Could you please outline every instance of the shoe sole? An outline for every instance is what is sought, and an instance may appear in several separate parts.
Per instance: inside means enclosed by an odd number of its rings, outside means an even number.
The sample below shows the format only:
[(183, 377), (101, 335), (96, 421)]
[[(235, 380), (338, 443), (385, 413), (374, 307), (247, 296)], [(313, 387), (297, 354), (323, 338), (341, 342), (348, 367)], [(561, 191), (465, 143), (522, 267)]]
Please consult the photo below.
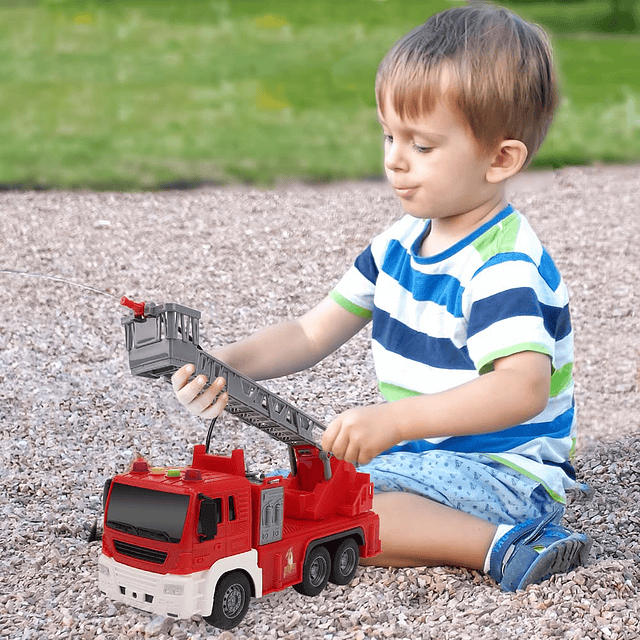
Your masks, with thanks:
[(522, 590), (530, 584), (536, 584), (545, 580), (558, 573), (565, 573), (585, 564), (591, 545), (591, 540), (583, 534), (574, 533), (566, 538), (558, 540), (545, 549), (532, 564), (516, 588)]

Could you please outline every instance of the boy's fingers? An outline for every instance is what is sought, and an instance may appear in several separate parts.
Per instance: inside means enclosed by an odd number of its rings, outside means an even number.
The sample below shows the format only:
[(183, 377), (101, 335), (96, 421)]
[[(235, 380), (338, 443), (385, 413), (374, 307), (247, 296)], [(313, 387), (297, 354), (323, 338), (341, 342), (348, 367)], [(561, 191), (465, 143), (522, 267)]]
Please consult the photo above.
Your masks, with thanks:
[[(203, 409), (213, 403), (224, 387), (225, 383), (224, 379), (219, 377), (215, 379), (209, 387), (203, 390), (201, 394), (193, 401), (195, 402), (201, 400), (202, 407)], [(192, 382), (196, 383), (198, 389), (202, 389), (206, 386), (207, 380), (206, 376), (199, 376)]]
[(185, 384), (176, 393), (176, 395), (181, 404), (186, 405), (192, 403), (199, 395), (205, 386), (207, 382), (206, 376), (200, 375), (195, 378), (191, 381)]
[(175, 372), (172, 376), (171, 380), (174, 392), (178, 393), (185, 385), (188, 381), (191, 375), (195, 372), (195, 368), (193, 364), (186, 364)]
[(334, 442), (338, 431), (339, 431), (339, 423), (338, 425), (335, 420), (329, 424), (327, 428), (324, 432), (321, 439), (321, 445), (323, 450), (328, 453), (333, 453), (332, 449), (333, 449)]
[(341, 416), (338, 416), (328, 427), (323, 435), (321, 443), (324, 450), (331, 453), (338, 459), (346, 459), (346, 456), (349, 452), (350, 444), (348, 435), (345, 430)]
[(207, 408), (198, 415), (203, 418), (208, 419), (212, 419), (217, 417), (221, 414), (225, 407), (228, 401), (228, 395), (225, 391), (219, 395), (217, 400)]
[(196, 379), (196, 380), (190, 383), (189, 387), (195, 383), (197, 384), (193, 398), (188, 402), (187, 409), (191, 412), (199, 415), (212, 405), (219, 393), (219, 390), (212, 385), (200, 394), (199, 392), (202, 388), (201, 382)]
[(179, 402), (185, 406), (189, 412), (204, 417), (217, 417), (222, 411), (226, 405), (228, 400), (228, 393), (221, 394), (226, 382), (224, 378), (220, 377), (216, 378), (210, 386), (205, 389), (207, 382), (207, 376), (200, 375), (175, 392)]

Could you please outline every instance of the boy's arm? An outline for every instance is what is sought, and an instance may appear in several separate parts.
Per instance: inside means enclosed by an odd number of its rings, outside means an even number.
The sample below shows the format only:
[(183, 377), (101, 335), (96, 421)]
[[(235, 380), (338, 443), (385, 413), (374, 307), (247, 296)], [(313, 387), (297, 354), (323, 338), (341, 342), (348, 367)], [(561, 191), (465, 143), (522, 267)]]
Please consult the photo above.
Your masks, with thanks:
[[(269, 326), (244, 339), (212, 351), (213, 356), (256, 381), (284, 376), (309, 368), (337, 349), (365, 326), (369, 320), (350, 313), (328, 297), (299, 318)], [(205, 376), (199, 376), (189, 383), (189, 378), (194, 370), (193, 365), (185, 365), (173, 375), (172, 380), (174, 391), (178, 399), (190, 412), (205, 418), (215, 417), (220, 414), (227, 402), (226, 394), (220, 394), (225, 381), (219, 378), (205, 391), (200, 393), (207, 381)]]
[(276, 378), (307, 369), (316, 364), (347, 341), (367, 324), (368, 320), (350, 313), (328, 297), (301, 317), (266, 327), (245, 339), (220, 348), (212, 352), (214, 356), (244, 374), (256, 380)]
[(416, 439), (479, 434), (502, 430), (529, 420), (543, 411), (548, 402), (551, 370), (550, 357), (540, 353), (525, 351), (494, 361), (494, 370), (468, 383), (440, 393), (410, 397), (390, 403), (351, 409), (339, 415), (329, 426), (323, 435), (322, 446), (337, 457), (364, 465), (385, 450), (401, 442)]

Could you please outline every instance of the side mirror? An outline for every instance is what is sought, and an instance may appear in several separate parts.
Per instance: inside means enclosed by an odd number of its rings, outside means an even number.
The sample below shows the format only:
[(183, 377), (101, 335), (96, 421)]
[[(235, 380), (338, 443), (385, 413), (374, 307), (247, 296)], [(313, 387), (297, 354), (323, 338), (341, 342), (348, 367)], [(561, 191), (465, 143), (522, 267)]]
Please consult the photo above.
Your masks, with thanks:
[(212, 540), (217, 534), (217, 527), (221, 520), (221, 499), (213, 499), (201, 494), (199, 497), (201, 501), (200, 506), (200, 510), (197, 533), (200, 541)]
[(102, 503), (103, 507), (103, 512), (105, 509), (109, 491), (113, 479), (111, 478), (110, 478), (105, 481), (103, 489)]

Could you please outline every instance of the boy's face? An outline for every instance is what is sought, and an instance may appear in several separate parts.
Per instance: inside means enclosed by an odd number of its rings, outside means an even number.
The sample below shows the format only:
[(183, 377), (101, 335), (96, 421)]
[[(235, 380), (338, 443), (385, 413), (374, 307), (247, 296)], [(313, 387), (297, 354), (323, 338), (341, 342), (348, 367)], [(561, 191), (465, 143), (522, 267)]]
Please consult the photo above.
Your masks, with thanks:
[(474, 220), (483, 212), (487, 213), (494, 208), (500, 199), (497, 187), (486, 180), (486, 173), (493, 159), (487, 154), (482, 154), (470, 130), (452, 109), (439, 101), (433, 112), (416, 120), (401, 119), (387, 99), (384, 118), (379, 110), (378, 115), (385, 136), (384, 155), (385, 173), (406, 212), (415, 217), (434, 220), (449, 219), (463, 223), (465, 219)]

